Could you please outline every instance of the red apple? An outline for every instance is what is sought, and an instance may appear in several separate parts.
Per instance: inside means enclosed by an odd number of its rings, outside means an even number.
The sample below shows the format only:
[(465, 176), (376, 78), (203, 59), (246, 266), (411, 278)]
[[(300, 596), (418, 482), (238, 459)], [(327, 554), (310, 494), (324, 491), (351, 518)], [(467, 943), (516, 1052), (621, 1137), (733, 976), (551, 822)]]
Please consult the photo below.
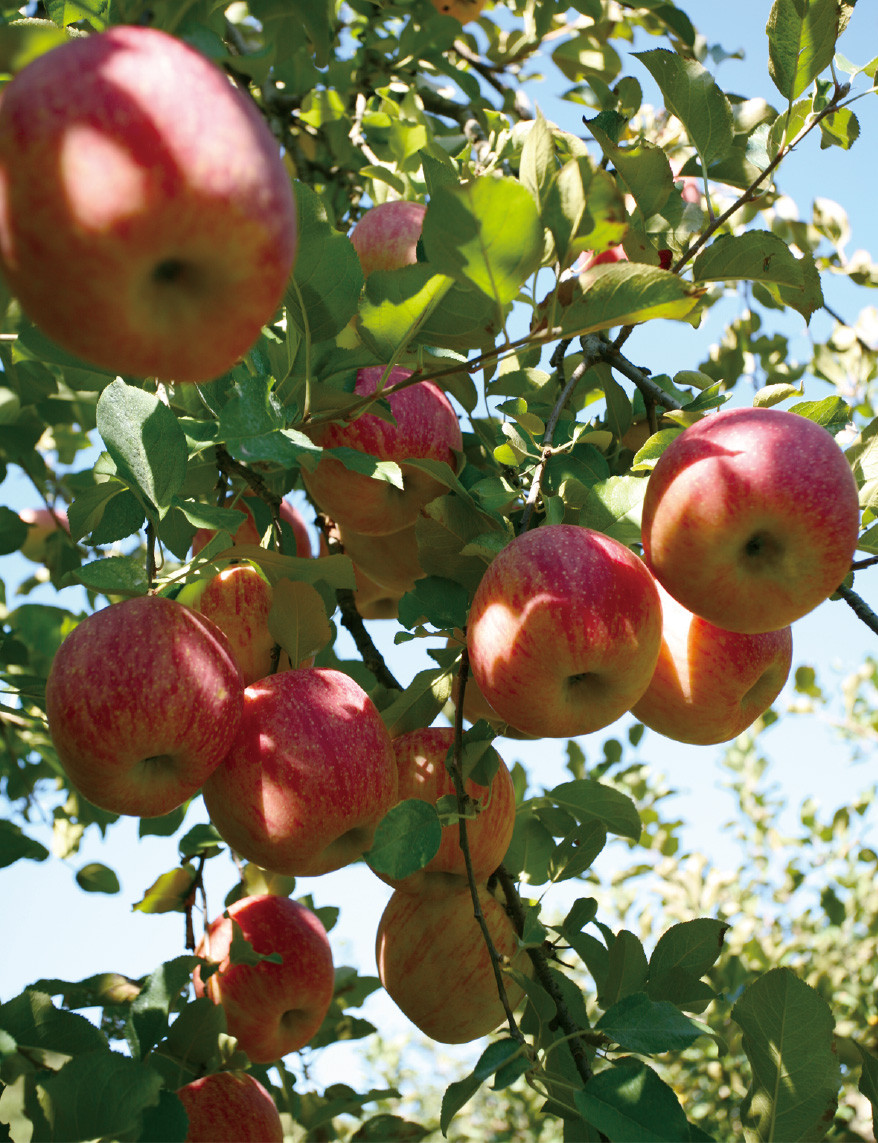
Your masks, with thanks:
[[(392, 388), (410, 377), (412, 371), (395, 367), (389, 373), (385, 394), (397, 424), (367, 412), (347, 424), (330, 424), (315, 431), (314, 439), (325, 448), (350, 447), (380, 459), (398, 462), (402, 470), (404, 489), (347, 468), (335, 457), (324, 456), (313, 471), (302, 470), (305, 485), (318, 507), (341, 526), (363, 534), (385, 535), (414, 525), (423, 505), (444, 492), (446, 487), (433, 477), (404, 463), (409, 459), (443, 460), (456, 470), (454, 450), (462, 450), (462, 438), (457, 415), (443, 391), (431, 382), (420, 382), (396, 391)], [(355, 393), (365, 396), (375, 392), (386, 370), (379, 366), (358, 369)]]
[[(467, 836), (474, 876), (478, 882), (485, 882), (503, 860), (511, 839), (515, 820), (515, 795), (511, 777), (502, 759), (490, 787), (479, 785), (470, 779), (465, 782), (466, 793), (479, 808), (477, 816), (467, 821)], [(399, 780), (398, 800), (419, 799), (435, 805), (442, 796), (455, 794), (454, 782), (444, 762), (454, 740), (454, 730), (448, 727), (430, 727), (403, 734), (393, 740)], [(443, 829), (439, 851), (422, 869), (403, 879), (397, 879), (378, 873), (385, 882), (406, 892), (433, 896), (459, 892), (467, 888), (466, 866), (460, 845), (458, 825), (454, 824)]]
[(284, 1130), (278, 1110), (269, 1092), (250, 1073), (225, 1071), (203, 1076), (178, 1089), (177, 1093), (187, 1113), (188, 1127), (185, 1143), (284, 1143)]
[(20, 550), (21, 554), (33, 562), (45, 563), (47, 538), (59, 529), (70, 532), (65, 508), (42, 508), (34, 509), (27, 508), (19, 511), (19, 516), (29, 527), (28, 535)]
[(354, 862), (370, 847), (377, 824), (397, 799), (397, 776), (390, 737), (378, 711), (366, 693), (348, 675), (335, 670), (311, 668), (275, 674), (245, 689), (241, 729), (224, 760), (204, 786), (204, 798), (211, 820), (224, 839), (238, 854), (273, 872), (297, 876), (315, 876)]
[[(254, 1063), (269, 1063), (305, 1046), (321, 1027), (334, 993), (334, 969), (330, 945), (324, 928), (316, 915), (304, 906), (285, 897), (268, 894), (238, 900), (210, 925), (195, 952), (221, 966), (204, 981), (199, 967), (193, 973), (196, 996), (206, 995), (224, 1008), (228, 1032)], [(264, 955), (279, 954), (283, 959), (279, 964), (264, 959), (255, 964), (231, 963), (230, 951), (234, 933), (233, 921), (256, 952)]]
[[(302, 558), (312, 558), (311, 540), (306, 523), (301, 513), (286, 500), (282, 500), (279, 512), (281, 521), (289, 524), (295, 539), (295, 551), (290, 553)], [(247, 492), (228, 505), (244, 513), (245, 517), (232, 537), (232, 545), (254, 544), (258, 545), (263, 537), (246, 501), (258, 498), (254, 492)], [(195, 534), (192, 544), (192, 552), (195, 556), (216, 533), (208, 529), (199, 529)]]
[[(376, 944), (378, 974), (387, 993), (408, 1019), (430, 1038), (440, 1043), (465, 1043), (488, 1034), (504, 1022), (505, 1017), (484, 937), (474, 915), (473, 902), (469, 890), (435, 898), (397, 891), (391, 896), (379, 923)], [(501, 903), (483, 889), (479, 894), (480, 906), (496, 949), (505, 963), (523, 972), (530, 972), (530, 960), (519, 946), (517, 934)], [(521, 988), (507, 977), (505, 981), (510, 1007), (515, 1008), (524, 995)]]
[(273, 656), (276, 642), (267, 625), (273, 602), (273, 589), (260, 571), (250, 564), (239, 564), (221, 571), (211, 578), (198, 580), (186, 586), (176, 598), (214, 623), (224, 634), (240, 671), (245, 687), (277, 671), (291, 668), (289, 656), (282, 650), (276, 667)]
[(33, 321), (71, 353), (111, 371), (178, 381), (207, 381), (229, 370), (256, 340), (263, 325), (274, 317), (292, 268), (297, 239), (295, 201), (278, 146), (252, 100), (201, 53), (156, 28), (115, 25), (104, 32), (75, 38), (30, 62), (4, 89), (0, 115), (0, 264), (10, 288)]
[(364, 213), (351, 231), (350, 239), (358, 255), (363, 273), (366, 277), (375, 270), (392, 270), (417, 262), (417, 243), (420, 238), (426, 206), (416, 202), (398, 200), (381, 203)]
[(647, 689), (656, 664), (661, 638), (661, 608), (655, 584), (643, 562), (621, 543), (605, 535), (577, 525), (546, 525), (518, 536), (494, 558), (478, 586), (468, 617), (468, 644), (471, 672), (488, 703), (504, 721), (525, 733), (541, 737), (573, 737), (603, 728), (628, 711)]
[(769, 408), (738, 408), (712, 413), (687, 429), (666, 448), (649, 477), (642, 513), (643, 556), (657, 579), (685, 607), (725, 630), (752, 633), (783, 628), (813, 609), (839, 586), (847, 574), (857, 545), (859, 513), (857, 485), (847, 460), (828, 430), (801, 415)]
[(772, 705), (786, 682), (792, 660), (792, 638), (790, 628), (755, 634), (728, 632), (689, 612), (659, 585), (663, 616), (663, 635), (657, 665), (647, 691), (632, 708), (632, 714), (650, 728), (671, 739), (692, 744), (707, 745), (728, 741), (738, 736)]
[(592, 251), (587, 251), (582, 254), (577, 269), (580, 274), (598, 265), (615, 263), (629, 259), (622, 245), (617, 245), (596, 254)]
[(71, 781), (86, 798), (111, 813), (160, 817), (194, 796), (234, 742), (242, 717), (243, 683), (225, 638), (213, 623), (184, 606), (161, 596), (146, 596), (113, 604), (85, 618), (63, 642), (53, 660), (45, 690), (49, 730), (60, 760)]

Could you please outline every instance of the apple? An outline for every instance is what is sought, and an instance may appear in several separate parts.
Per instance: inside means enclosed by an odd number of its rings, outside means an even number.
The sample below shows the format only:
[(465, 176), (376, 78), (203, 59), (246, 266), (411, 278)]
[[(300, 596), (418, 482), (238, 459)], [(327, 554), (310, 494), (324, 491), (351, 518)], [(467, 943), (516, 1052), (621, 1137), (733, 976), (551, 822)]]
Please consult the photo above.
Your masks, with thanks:
[(859, 517), (857, 484), (847, 460), (828, 430), (803, 416), (771, 408), (735, 408), (708, 415), (676, 437), (660, 457), (649, 478), (642, 511), (643, 556), (656, 578), (686, 608), (724, 630), (753, 633), (784, 628), (825, 600), (845, 580), (857, 544)]
[(332, 669), (306, 668), (273, 675), (245, 688), (242, 726), (226, 757), (204, 785), (203, 796), (211, 821), (232, 849), (245, 858), (273, 872), (296, 876), (315, 876), (352, 863), (370, 847), (377, 824), (397, 800), (397, 775), (390, 736), (372, 700), (351, 677)]
[[(269, 1063), (305, 1046), (321, 1027), (334, 993), (334, 969), (330, 945), (323, 925), (312, 911), (287, 897), (266, 894), (239, 899), (210, 924), (195, 953), (219, 965), (219, 969), (204, 979), (200, 967), (196, 968), (193, 979), (196, 996), (206, 996), (224, 1008), (228, 1032), (253, 1063)], [(265, 956), (279, 954), (281, 963), (261, 959), (257, 964), (232, 963), (230, 955), (235, 925), (256, 952)]]
[[(463, 718), (472, 724), (480, 720), (487, 721), (500, 736), (521, 740), (533, 739), (532, 735), (525, 734), (503, 720), (485, 698), (471, 672), (469, 671), (464, 696)], [(459, 698), (459, 676), (456, 672), (452, 685), (451, 702), (446, 709), (447, 717), (453, 722)], [(449, 647), (466, 643), (466, 636), (457, 628), (445, 644)]]
[(205, 382), (228, 371), (256, 340), (263, 325), (274, 317), (291, 271), (297, 244), (296, 204), (279, 148), (255, 104), (200, 52), (156, 28), (127, 25), (72, 39), (34, 59), (5, 87), (0, 112), (0, 267), (27, 315), (64, 348), (88, 362), (111, 371), (172, 381)]
[(414, 588), (415, 582), (426, 575), (420, 564), (415, 526), (410, 526), (388, 535), (365, 535), (346, 528), (338, 528), (339, 541), (356, 568), (372, 583), (398, 598)]
[(439, 13), (449, 15), (453, 17), (463, 24), (476, 20), (484, 9), (486, 0), (430, 0), (434, 7)]
[[(423, 506), (447, 490), (444, 485), (432, 476), (404, 463), (411, 459), (444, 461), (456, 470), (455, 450), (462, 450), (462, 437), (457, 415), (441, 388), (426, 380), (395, 391), (395, 387), (412, 375), (410, 370), (397, 367), (391, 368), (384, 391), (396, 424), (368, 412), (345, 424), (329, 424), (314, 431), (313, 438), (325, 448), (348, 447), (386, 461), (399, 462), (403, 475), (403, 488), (346, 468), (338, 458), (323, 456), (312, 471), (303, 470), (303, 479), (309, 494), (322, 511), (341, 527), (372, 536), (395, 533), (414, 524)], [(354, 391), (363, 396), (375, 393), (386, 371), (382, 366), (359, 368)]]
[(615, 263), (629, 259), (622, 245), (617, 245), (596, 254), (592, 251), (583, 252), (577, 265), (577, 272), (582, 273), (598, 265)]
[(219, 572), (213, 577), (196, 581), (186, 586), (176, 598), (214, 623), (225, 635), (245, 686), (274, 673), (292, 668), (289, 657), (282, 649), (276, 666), (273, 656), (276, 643), (269, 629), (268, 621), (273, 602), (273, 589), (261, 572), (251, 564), (239, 564)]
[[(474, 912), (472, 897), (468, 890), (434, 898), (395, 890), (383, 912), (377, 932), (376, 955), (379, 977), (389, 996), (411, 1022), (434, 1041), (444, 1043), (465, 1043), (489, 1034), (505, 1020), (488, 950)], [(480, 907), (501, 962), (528, 974), (531, 969), (529, 957), (519, 946), (517, 934), (501, 903), (485, 889), (479, 891)], [(510, 1007), (514, 1009), (524, 996), (521, 987), (507, 978), (504, 982)]]
[(792, 659), (791, 628), (752, 634), (728, 632), (689, 612), (658, 584), (663, 615), (662, 641), (656, 668), (646, 692), (632, 708), (632, 714), (644, 724), (669, 739), (699, 745), (712, 745), (737, 737), (771, 706), (786, 682)]
[(28, 526), (28, 535), (20, 550), (21, 554), (31, 561), (37, 563), (45, 563), (48, 537), (59, 529), (69, 532), (68, 520), (65, 508), (51, 508), (43, 507), (34, 509), (26, 508), (19, 511), (19, 516)]
[(152, 817), (166, 814), (194, 796), (231, 747), (242, 721), (243, 681), (224, 635), (213, 623), (184, 605), (160, 596), (143, 596), (113, 604), (83, 619), (64, 641), (53, 659), (46, 686), (46, 702), (49, 730), (61, 764), (80, 793), (96, 805), (112, 813)]
[[(507, 765), (502, 760), (489, 788), (468, 779), (465, 783), (466, 794), (479, 806), (477, 817), (467, 821), (467, 836), (474, 876), (477, 882), (485, 882), (503, 860), (511, 840), (515, 819), (515, 792)], [(448, 727), (430, 727), (402, 734), (393, 740), (399, 783), (398, 800), (419, 799), (435, 805), (442, 796), (455, 794), (453, 778), (446, 767), (446, 757), (454, 742), (454, 730)], [(445, 895), (465, 890), (468, 884), (464, 857), (460, 847), (458, 825), (443, 828), (439, 851), (422, 869), (400, 880), (378, 872), (380, 878), (395, 888), (422, 895)]]
[(499, 717), (522, 732), (540, 737), (573, 737), (606, 727), (631, 708), (648, 687), (656, 664), (661, 640), (661, 608), (655, 582), (643, 562), (619, 541), (578, 525), (545, 525), (515, 537), (492, 561), (478, 586), (469, 613), (467, 637), (471, 673), (484, 696)]
[(187, 1112), (188, 1126), (185, 1143), (283, 1143), (284, 1133), (280, 1114), (269, 1092), (250, 1073), (225, 1071), (200, 1077), (178, 1089), (177, 1094)]
[(349, 235), (359, 257), (364, 278), (376, 270), (392, 270), (417, 262), (417, 244), (420, 238), (426, 207), (423, 203), (399, 200), (378, 204), (363, 214)]
[[(286, 500), (282, 500), (279, 511), (281, 521), (288, 524), (292, 530), (295, 541), (295, 553), (290, 553), (302, 558), (311, 558), (313, 554), (310, 535), (304, 518), (297, 508)], [(243, 512), (245, 517), (232, 537), (232, 545), (259, 544), (263, 536), (246, 501), (259, 498), (252, 492), (247, 492), (227, 505)], [(199, 529), (195, 534), (192, 544), (192, 553), (196, 556), (216, 533), (211, 529)]]

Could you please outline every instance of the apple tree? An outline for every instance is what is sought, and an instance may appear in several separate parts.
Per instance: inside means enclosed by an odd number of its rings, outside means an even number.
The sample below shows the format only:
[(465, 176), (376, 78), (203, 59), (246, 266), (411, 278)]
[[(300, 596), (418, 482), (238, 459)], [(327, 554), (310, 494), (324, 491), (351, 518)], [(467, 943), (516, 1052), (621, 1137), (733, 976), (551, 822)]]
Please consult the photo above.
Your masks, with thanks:
[[(795, 624), (817, 604), (878, 635), (870, 577), (878, 560), (876, 324), (860, 292), (878, 286), (878, 264), (852, 240), (845, 208), (818, 194), (797, 210), (783, 188), (790, 157), (828, 165), (866, 147), (857, 110), (874, 107), (877, 61), (862, 54), (869, 17), (846, 0), (777, 0), (750, 32), (765, 48), (772, 100), (719, 86), (723, 53), (674, 2), (417, 0), (48, 1), (0, 5), (0, 459), (5, 477), (29, 481), (32, 501), (0, 507), (0, 552), (29, 560), (33, 574), (3, 584), (0, 859), (6, 877), (38, 882), (43, 863), (73, 860), (89, 836), (117, 837), (134, 817), (139, 840), (166, 839), (172, 859), (143, 873), (142, 913), (179, 919), (178, 942), (140, 978), (97, 961), (87, 979), (43, 978), (0, 996), (0, 1140), (257, 1138), (389, 1140), (460, 1135), (578, 1140), (867, 1139), (878, 1118), (872, 967), (878, 916), (866, 794), (828, 819), (804, 802), (792, 845), (781, 832), (762, 734), (781, 720), (809, 720), (834, 702), (828, 664), (795, 660)], [(679, 845), (683, 823), (664, 816), (669, 789), (642, 752), (655, 734), (721, 753), (736, 798), (740, 867), (727, 877)], [(329, 964), (336, 914), (295, 885), (358, 863), (375, 873), (377, 966)], [(686, 541), (663, 569), (654, 499), (679, 452), (706, 438), (709, 469), (671, 525)], [(840, 734), (862, 752), (875, 742), (878, 668), (872, 656), (843, 687)], [(381, 987), (420, 1031), (417, 1093), (404, 1092), (412, 1068), (357, 1011)], [(342, 1041), (357, 1045), (374, 1085), (314, 1084), (306, 1062)], [(742, 580), (720, 628), (684, 595), (716, 557), (704, 604)], [(77, 870), (77, 893), (119, 894), (116, 871), (96, 861)], [(246, 920), (253, 900), (294, 917), (320, 955), (272, 921)], [(562, 760), (566, 780), (545, 785), (537, 765), (510, 761), (533, 746)], [(445, 1044), (474, 1044), (472, 1060), (434, 1087)], [(680, 652), (654, 576), (681, 604)], [(788, 712), (773, 706), (789, 673), (797, 700)], [(690, 348), (686, 369), (668, 367), (670, 343)], [(705, 350), (695, 335), (714, 319), (725, 328)], [(611, 894), (592, 888), (618, 853)], [(743, 418), (748, 436), (709, 437)], [(124, 55), (155, 44), (140, 72)], [(800, 362), (794, 330), (812, 329)]]

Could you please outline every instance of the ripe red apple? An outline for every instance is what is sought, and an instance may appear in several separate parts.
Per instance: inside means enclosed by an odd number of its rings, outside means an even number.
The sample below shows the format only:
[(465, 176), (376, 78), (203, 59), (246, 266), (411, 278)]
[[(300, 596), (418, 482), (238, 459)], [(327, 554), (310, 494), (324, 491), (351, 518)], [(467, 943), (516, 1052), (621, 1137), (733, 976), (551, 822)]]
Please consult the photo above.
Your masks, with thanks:
[[(469, 890), (435, 898), (397, 891), (393, 893), (378, 924), (376, 955), (379, 976), (387, 993), (409, 1020), (430, 1038), (440, 1043), (465, 1043), (486, 1035), (503, 1023), (505, 1018), (484, 937), (474, 915), (473, 903)], [(505, 963), (523, 972), (530, 972), (530, 959), (519, 947), (517, 933), (502, 905), (486, 889), (479, 892), (480, 905), (495, 947)], [(506, 991), (512, 1009), (524, 997), (521, 988), (506, 977)]]
[(375, 270), (390, 270), (417, 263), (417, 243), (420, 238), (426, 206), (416, 202), (397, 200), (378, 204), (363, 214), (351, 232), (350, 239), (358, 255), (365, 278)]
[(632, 714), (650, 728), (671, 739), (692, 744), (707, 745), (728, 741), (738, 736), (772, 705), (786, 682), (792, 660), (792, 638), (790, 628), (754, 634), (728, 632), (689, 612), (659, 585), (663, 616), (663, 635), (658, 661), (651, 681), (644, 695), (632, 708)]
[(4, 89), (0, 115), (0, 263), (9, 286), (33, 321), (67, 350), (108, 370), (175, 381), (207, 381), (229, 370), (255, 341), (278, 307), (292, 267), (297, 241), (296, 202), (275, 140), (254, 104), (206, 56), (156, 28), (117, 25), (102, 33), (75, 38), (30, 62)]
[(186, 1111), (189, 1123), (185, 1143), (283, 1143), (284, 1137), (283, 1125), (277, 1108), (269, 1092), (249, 1073), (224, 1071), (201, 1077), (178, 1089), (177, 1093)]
[[(404, 489), (346, 468), (339, 459), (325, 455), (312, 472), (302, 470), (306, 488), (322, 511), (343, 527), (364, 534), (385, 535), (414, 525), (422, 506), (445, 491), (445, 486), (428, 474), (406, 465), (408, 459), (428, 459), (443, 461), (457, 468), (453, 450), (462, 450), (462, 438), (457, 415), (443, 391), (431, 382), (420, 382), (397, 391), (392, 388), (411, 376), (411, 371), (395, 366), (389, 373), (386, 396), (397, 424), (367, 412), (347, 424), (330, 424), (315, 431), (314, 440), (325, 448), (350, 447), (380, 459), (399, 462), (403, 475)], [(364, 396), (374, 393), (386, 370), (379, 366), (358, 369), (355, 392)]]
[[(467, 835), (474, 876), (478, 882), (485, 882), (503, 860), (511, 840), (515, 819), (515, 795), (511, 777), (502, 759), (490, 787), (479, 785), (470, 779), (465, 782), (466, 793), (480, 808), (477, 816), (467, 821)], [(396, 737), (393, 743), (399, 778), (398, 800), (419, 799), (435, 805), (442, 796), (455, 794), (454, 782), (445, 764), (446, 756), (454, 741), (454, 730), (449, 727), (433, 727), (416, 730)], [(433, 896), (459, 892), (467, 888), (466, 866), (459, 842), (459, 827), (455, 824), (443, 829), (439, 851), (422, 869), (403, 879), (396, 879), (378, 872), (382, 880), (409, 893)]]
[[(287, 553), (302, 558), (311, 558), (313, 554), (310, 535), (304, 518), (297, 508), (287, 501), (282, 499), (279, 514), (282, 522), (288, 523), (295, 537), (295, 552)], [(232, 536), (232, 545), (259, 544), (263, 536), (246, 501), (258, 498), (254, 492), (247, 492), (229, 505), (245, 513), (245, 518)], [(192, 544), (192, 552), (195, 556), (216, 533), (211, 529), (199, 529), (195, 534)]]
[(29, 527), (28, 535), (20, 550), (21, 554), (33, 562), (44, 563), (46, 555), (46, 544), (49, 536), (59, 528), (69, 532), (69, 526), (66, 511), (63, 507), (51, 509), (44, 507), (35, 509), (25, 508), (19, 512), (19, 516)]
[(200, 579), (185, 587), (176, 598), (214, 623), (224, 634), (240, 671), (244, 687), (271, 674), (276, 670), (283, 671), (291, 668), (289, 656), (282, 649), (276, 668), (273, 659), (275, 640), (269, 629), (268, 621), (273, 602), (273, 589), (259, 570), (249, 564), (231, 566), (208, 579)]
[(848, 572), (857, 543), (859, 523), (858, 491), (849, 463), (828, 430), (801, 415), (769, 408), (738, 408), (712, 413), (687, 429), (668, 446), (650, 475), (643, 506), (642, 531), (645, 560), (661, 584), (685, 607), (725, 630), (752, 633), (783, 628), (810, 611), (836, 590)]
[[(195, 953), (219, 964), (219, 969), (204, 980), (199, 967), (193, 973), (196, 996), (206, 995), (225, 1010), (228, 1033), (236, 1038), (240, 1047), (254, 1063), (269, 1063), (305, 1046), (319, 1030), (334, 994), (334, 969), (330, 945), (324, 928), (317, 916), (304, 906), (285, 897), (267, 894), (238, 900), (210, 924)], [(233, 920), (256, 952), (265, 955), (278, 954), (283, 958), (281, 964), (262, 959), (258, 964), (231, 963), (230, 950), (233, 937)]]
[(271, 871), (296, 876), (315, 876), (354, 862), (370, 847), (377, 824), (397, 799), (397, 775), (390, 736), (372, 700), (349, 676), (336, 670), (308, 668), (273, 675), (245, 688), (242, 727), (221, 765), (204, 785), (203, 796), (212, 822), (229, 845), (243, 857)]
[(621, 543), (605, 535), (577, 525), (546, 525), (518, 536), (494, 558), (477, 588), (470, 611), (467, 630), (471, 673), (491, 707), (504, 720), (525, 733), (541, 737), (572, 737), (604, 728), (631, 708), (648, 687), (656, 664), (661, 638), (661, 609), (656, 586), (644, 563)]
[(73, 784), (92, 803), (112, 813), (146, 816), (164, 815), (194, 796), (234, 741), (242, 717), (243, 683), (225, 638), (214, 624), (183, 605), (161, 596), (146, 596), (115, 603), (85, 618), (62, 643), (52, 663), (45, 691), (50, 733), (60, 760)]
[(617, 245), (596, 254), (592, 251), (583, 252), (577, 266), (578, 273), (582, 273), (598, 265), (615, 263), (629, 259), (622, 245)]

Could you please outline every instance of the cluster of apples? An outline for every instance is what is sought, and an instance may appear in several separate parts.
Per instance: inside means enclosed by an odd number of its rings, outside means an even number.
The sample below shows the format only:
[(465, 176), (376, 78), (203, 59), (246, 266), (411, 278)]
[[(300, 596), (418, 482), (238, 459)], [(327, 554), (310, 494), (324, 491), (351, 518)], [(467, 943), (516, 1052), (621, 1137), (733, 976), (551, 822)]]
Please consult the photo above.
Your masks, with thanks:
[(859, 532), (858, 492), (852, 470), (829, 431), (805, 417), (773, 408), (727, 409), (708, 416), (681, 432), (662, 453), (648, 480), (642, 515), (643, 561), (610, 537), (577, 526), (549, 525), (519, 536), (495, 557), (477, 589), (469, 614), (468, 645), (472, 674), (485, 700), (501, 719), (524, 733), (541, 737), (568, 737), (599, 730), (630, 709), (642, 722), (671, 739), (705, 745), (730, 740), (749, 726), (777, 698), (789, 672), (792, 650), (791, 625), (831, 595), (848, 575)]

